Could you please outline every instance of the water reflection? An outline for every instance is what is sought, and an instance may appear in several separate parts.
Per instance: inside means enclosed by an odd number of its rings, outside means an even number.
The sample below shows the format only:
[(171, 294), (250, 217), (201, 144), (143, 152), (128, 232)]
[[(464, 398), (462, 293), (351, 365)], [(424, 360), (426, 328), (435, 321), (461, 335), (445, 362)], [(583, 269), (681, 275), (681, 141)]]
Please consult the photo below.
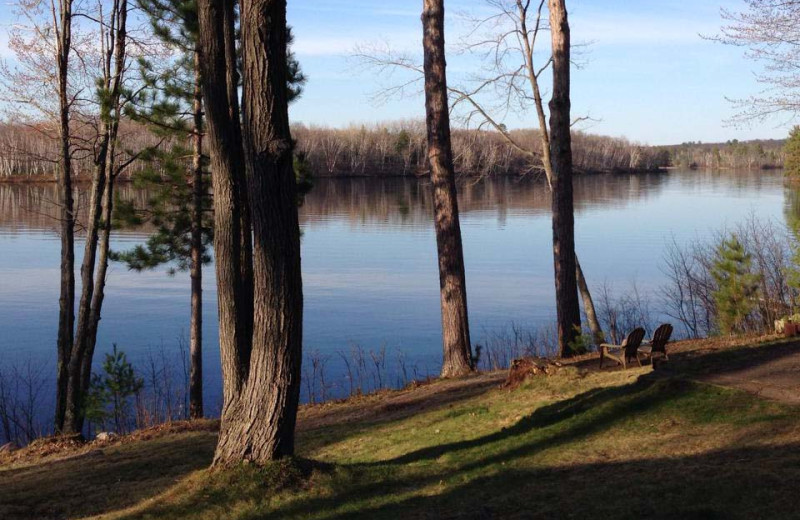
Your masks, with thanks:
[[(440, 330), (438, 284), (430, 186), (424, 181), (397, 179), (318, 179), (301, 210), (305, 304), (305, 347), (331, 355), (330, 369), (342, 371), (335, 354), (357, 344), (369, 349), (385, 345), (390, 353), (404, 352), (409, 363), (435, 373), (440, 357)], [(785, 215), (800, 215), (798, 190), (786, 187), (777, 172), (716, 173), (708, 172), (671, 172), (662, 174), (589, 176), (576, 179), (576, 245), (589, 282), (596, 286), (607, 282), (623, 291), (634, 279), (657, 306), (663, 275), (660, 264), (665, 242), (673, 238), (682, 242), (739, 222), (751, 214), (784, 222)], [(549, 196), (542, 179), (502, 179), (463, 183), (460, 193), (471, 323), (475, 342), (514, 323), (524, 326), (548, 325), (554, 313)], [(0, 184), (0, 351), (5, 365), (24, 358), (51, 363), (54, 351), (57, 314), (59, 246), (56, 233), (56, 185)], [(116, 342), (127, 351), (134, 362), (147, 360), (148, 353), (176, 345), (176, 339), (189, 325), (189, 275), (167, 276), (164, 271), (135, 274), (115, 264), (109, 274), (105, 312), (99, 335), (98, 358)], [(212, 267), (206, 269), (204, 331), (208, 402), (214, 402), (219, 390), (215, 286)], [(114, 247), (120, 249), (141, 241), (147, 229), (116, 233)], [(145, 203), (148, 193), (124, 184), (120, 186), (120, 197)], [(86, 198), (79, 196), (79, 219), (85, 218)]]

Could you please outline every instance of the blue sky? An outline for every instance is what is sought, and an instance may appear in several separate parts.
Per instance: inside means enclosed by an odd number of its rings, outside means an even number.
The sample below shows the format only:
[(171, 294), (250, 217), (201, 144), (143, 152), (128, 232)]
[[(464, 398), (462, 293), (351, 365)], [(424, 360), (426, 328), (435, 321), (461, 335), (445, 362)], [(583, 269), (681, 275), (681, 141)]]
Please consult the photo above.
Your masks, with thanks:
[[(752, 75), (758, 66), (744, 59), (741, 50), (703, 40), (698, 34), (715, 34), (721, 23), (719, 9), (743, 7), (743, 0), (568, 0), (573, 41), (592, 42), (582, 59), (583, 67), (573, 73), (573, 116), (590, 115), (595, 121), (583, 128), (591, 132), (624, 137), (643, 143), (662, 144), (701, 140), (705, 142), (757, 138), (781, 138), (789, 131), (786, 121), (778, 120), (736, 128), (724, 123), (735, 112), (726, 98), (744, 97), (760, 90)], [(421, 52), (420, 0), (289, 0), (289, 22), (295, 29), (295, 51), (309, 79), (304, 96), (292, 107), (292, 121), (320, 125), (340, 126), (404, 119), (420, 119), (424, 114), (421, 96), (413, 94), (376, 103), (374, 94), (400, 77), (387, 78), (352, 57), (356, 45), (387, 44), (419, 58)], [(486, 13), (484, 0), (448, 0), (449, 75), (451, 83), (460, 83), (482, 66), (478, 57), (455, 54), (467, 26), (461, 13)], [(0, 56), (9, 56), (5, 45), (9, 24), (13, 21), (6, 3), (0, 12)], [(510, 114), (504, 121), (510, 127), (535, 126), (534, 113)]]
[[(744, 4), (739, 0), (568, 0), (574, 41), (591, 41), (581, 70), (573, 72), (573, 115), (587, 114), (598, 120), (586, 130), (652, 144), (758, 138), (781, 138), (789, 131), (785, 121), (773, 121), (742, 128), (727, 127), (725, 121), (735, 113), (726, 98), (744, 97), (761, 89), (752, 76), (756, 65), (743, 59), (742, 50), (706, 41), (698, 34), (715, 34), (721, 24), (720, 7), (737, 8)], [(348, 57), (357, 44), (387, 41), (391, 46), (419, 54), (421, 35), (419, 16), (421, 0), (291, 0), (288, 20), (295, 28), (297, 54), (310, 80), (304, 96), (292, 109), (293, 120), (307, 123), (336, 125), (422, 117), (423, 109), (421, 97), (409, 97), (378, 104), (372, 101), (372, 94), (391, 81), (382, 81), (373, 70), (363, 70), (358, 61)], [(483, 0), (450, 0), (447, 4), (449, 20), (447, 31), (448, 42), (455, 48), (465, 27), (458, 19), (459, 11), (473, 11), (484, 8)], [(450, 56), (450, 77), (457, 80), (459, 72), (481, 66), (477, 59)], [(508, 127), (534, 126), (535, 121), (532, 113), (507, 119)]]

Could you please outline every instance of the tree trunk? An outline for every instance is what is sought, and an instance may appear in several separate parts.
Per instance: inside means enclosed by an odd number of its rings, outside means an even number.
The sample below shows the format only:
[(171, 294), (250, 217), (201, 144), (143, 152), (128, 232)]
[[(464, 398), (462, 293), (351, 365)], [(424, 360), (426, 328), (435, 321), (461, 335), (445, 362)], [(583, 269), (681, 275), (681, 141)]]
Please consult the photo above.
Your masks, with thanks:
[(189, 414), (191, 419), (203, 418), (202, 337), (202, 303), (203, 221), (204, 191), (202, 155), (202, 139), (203, 125), (201, 80), (199, 76), (200, 58), (199, 52), (195, 50), (195, 80), (193, 114), (194, 127), (193, 146), (193, 196), (191, 242), (191, 268), (190, 272), (191, 284), (190, 350)]
[(242, 252), (241, 207), (239, 177), (241, 146), (238, 111), (234, 110), (229, 99), (226, 42), (226, 24), (233, 24), (233, 19), (224, 15), (231, 7), (226, 4), (232, 0), (198, 0), (198, 39), (201, 56), (201, 72), (203, 97), (207, 126), (206, 138), (211, 157), (212, 187), (214, 195), (214, 252), (218, 292), (219, 342), (223, 380), (223, 417), (237, 400), (247, 372), (241, 353), (246, 337), (242, 325), (243, 319), (239, 310), (243, 305), (241, 277)]
[(94, 279), (103, 200), (106, 189), (105, 182), (105, 164), (108, 139), (107, 125), (103, 122), (100, 143), (100, 162), (96, 164), (91, 189), (89, 213), (87, 225), (83, 259), (81, 265), (81, 292), (78, 309), (77, 327), (70, 353), (67, 374), (67, 386), (64, 423), (62, 429), (66, 433), (74, 434), (81, 432), (82, 420), (81, 378), (80, 374), (89, 334), (89, 325), (94, 288)]
[(81, 272), (82, 290), (79, 305), (77, 330), (69, 359), (65, 414), (63, 431), (76, 434), (82, 431), (85, 417), (84, 398), (88, 391), (91, 378), (91, 371), (103, 301), (109, 254), (115, 171), (115, 156), (121, 110), (120, 99), (123, 73), (126, 67), (127, 19), (128, 0), (121, 0), (114, 4), (108, 36), (113, 43), (104, 55), (103, 86), (108, 92), (108, 97), (101, 99), (101, 120), (98, 152), (95, 158), (95, 173), (92, 190), (90, 213)]
[(601, 343), (605, 342), (605, 335), (600, 324), (592, 297), (579, 260), (576, 253), (575, 257), (576, 267), (576, 276), (579, 292), (583, 301), (587, 321), (592, 334), (594, 344), (599, 347)]
[[(220, 309), (220, 342), (224, 395), (220, 433), (214, 464), (226, 465), (247, 460), (263, 462), (294, 453), (294, 431), (299, 394), (302, 329), (302, 295), (299, 230), (288, 115), (286, 45), (286, 0), (255, 0), (241, 3), (243, 127), (239, 128), (238, 102), (231, 88), (236, 77), (231, 52), (233, 28), (232, 4), (227, 0), (199, 0), (199, 14), (203, 85), (215, 196), (215, 248)], [(247, 190), (240, 184), (243, 163), (246, 171)], [(247, 281), (250, 265), (254, 283)], [(252, 213), (252, 242), (248, 211)], [(252, 258), (247, 251), (252, 243)]]
[[(552, 181), (553, 175), (553, 169), (551, 161), (550, 134), (548, 130), (542, 97), (538, 82), (538, 74), (534, 64), (534, 49), (531, 40), (527, 37), (522, 40), (525, 57), (525, 67), (533, 95), (540, 131), (540, 137), (542, 148), (541, 159), (548, 187), (552, 193), (553, 187)], [(575, 257), (578, 288), (583, 301), (588, 323), (595, 341), (598, 345), (605, 340), (605, 335), (598, 319), (592, 296), (576, 254)], [(542, 6), (540, 4), (534, 30), (529, 30), (527, 22), (530, 5), (518, 0), (517, 4), (521, 30), (523, 34), (538, 34), (541, 26), (539, 17)]]
[(448, 98), (447, 93), (444, 27), (444, 0), (423, 0), (423, 14), (422, 12), (427, 134), (428, 144), (428, 155), (434, 199), (434, 222), (437, 242), (442, 322), (443, 356), (442, 377), (457, 377), (470, 372), (472, 368), (471, 347), (468, 319), (465, 273), (461, 233), (459, 219), (456, 184), (452, 153)]
[(254, 0), (242, 4), (241, 21), (243, 67), (242, 116), (246, 171), (250, 196), (253, 230), (254, 313), (252, 346), (249, 375), (235, 406), (227, 409), (223, 416), (214, 464), (226, 464), (249, 460), (261, 463), (294, 453), (294, 433), (300, 388), (300, 373), (302, 350), (302, 286), (300, 266), (300, 240), (296, 188), (288, 113), (286, 27), (286, 0)]
[(574, 245), (574, 206), (573, 197), (570, 104), (570, 35), (565, 0), (549, 0), (550, 22), (553, 56), (553, 89), (550, 104), (550, 157), (553, 171), (552, 186), (552, 212), (553, 240), (559, 355), (565, 358), (572, 355), (571, 345), (580, 333), (580, 312), (576, 272), (576, 261)]
[[(94, 282), (94, 287), (88, 331), (80, 372), (81, 396), (85, 396), (88, 392), (91, 379), (91, 369), (97, 341), (97, 336), (104, 298), (104, 293), (109, 260), (110, 238), (112, 227), (111, 222), (113, 213), (114, 187), (116, 175), (113, 157), (114, 151), (114, 144), (117, 138), (117, 123), (115, 123), (112, 130), (111, 153), (106, 169), (105, 191), (103, 201), (102, 227), (98, 244), (97, 261), (98, 266)], [(78, 432), (82, 429), (84, 418), (83, 412), (80, 416)]]
[(239, 304), (239, 318), (242, 331), (239, 349), (242, 366), (248, 366), (252, 339), (253, 321), (253, 251), (251, 213), (242, 146), (243, 141), (240, 123), (240, 112), (239, 95), (240, 81), (235, 24), (236, 19), (235, 6), (237, 0), (226, 0), (224, 11), (224, 29), (226, 72), (225, 77), (231, 122), (230, 130), (234, 133), (234, 140), (240, 143), (232, 157), (236, 162), (233, 173), (239, 190), (240, 247), (241, 253), (239, 261), (241, 298)]
[(71, 51), (72, 0), (62, 0), (60, 14), (60, 37), (58, 42), (57, 59), (59, 110), (60, 165), (58, 179), (58, 194), (60, 210), (60, 230), (61, 248), (59, 314), (57, 345), (57, 377), (55, 423), (55, 430), (60, 433), (63, 429), (65, 416), (69, 358), (73, 342), (75, 285), (74, 264), (74, 204), (72, 182), (70, 130), (70, 103), (68, 93), (69, 58)]

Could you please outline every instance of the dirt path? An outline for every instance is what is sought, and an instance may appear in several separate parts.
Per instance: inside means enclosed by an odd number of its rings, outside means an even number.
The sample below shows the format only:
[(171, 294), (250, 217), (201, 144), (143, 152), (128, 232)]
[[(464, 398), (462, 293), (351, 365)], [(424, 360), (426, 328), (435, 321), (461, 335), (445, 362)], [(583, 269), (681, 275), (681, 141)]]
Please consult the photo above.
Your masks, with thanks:
[[(657, 369), (667, 375), (684, 375), (703, 382), (741, 389), (764, 398), (800, 406), (800, 339), (788, 340), (776, 336), (760, 337), (712, 338), (700, 340), (679, 341), (669, 345), (670, 361)], [(599, 370), (597, 354), (592, 354), (576, 361), (576, 365), (583, 369), (593, 371)], [(601, 370), (621, 370), (621, 367), (607, 366)]]
[(783, 402), (800, 405), (800, 343), (794, 342), (768, 346), (746, 350), (750, 351), (731, 367), (714, 373), (705, 374), (699, 379), (710, 383), (739, 388), (762, 397)]

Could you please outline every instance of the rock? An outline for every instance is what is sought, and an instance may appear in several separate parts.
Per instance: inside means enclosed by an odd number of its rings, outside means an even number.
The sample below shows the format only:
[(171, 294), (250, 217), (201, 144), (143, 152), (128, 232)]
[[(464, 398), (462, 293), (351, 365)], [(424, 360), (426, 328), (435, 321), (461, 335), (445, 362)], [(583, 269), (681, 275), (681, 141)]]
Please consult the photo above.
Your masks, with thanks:
[(95, 440), (101, 442), (107, 442), (117, 437), (117, 435), (111, 432), (101, 432), (96, 435)]
[(13, 442), (8, 442), (0, 447), (0, 453), (10, 453), (19, 449), (19, 447)]

